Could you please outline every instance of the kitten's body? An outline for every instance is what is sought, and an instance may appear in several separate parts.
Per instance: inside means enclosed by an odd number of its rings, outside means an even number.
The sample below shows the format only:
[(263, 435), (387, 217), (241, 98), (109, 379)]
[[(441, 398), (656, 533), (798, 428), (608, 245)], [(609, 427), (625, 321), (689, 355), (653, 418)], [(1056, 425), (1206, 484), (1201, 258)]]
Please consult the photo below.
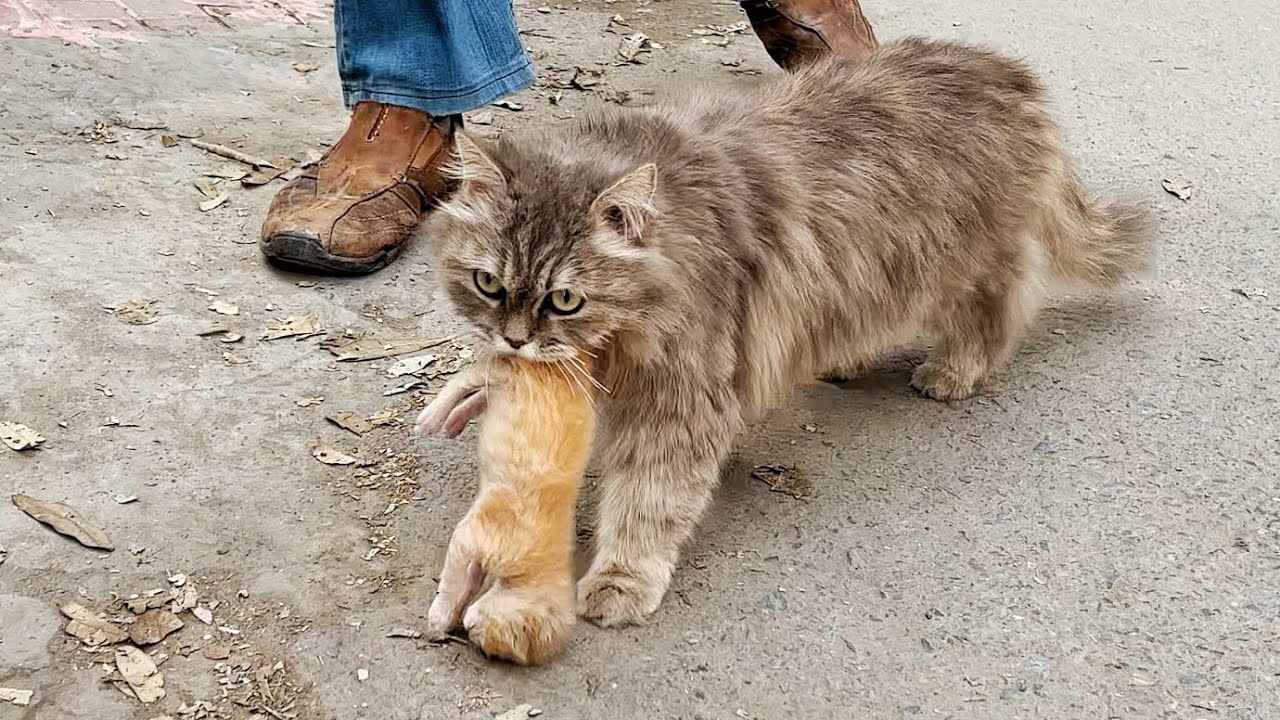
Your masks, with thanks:
[[(462, 624), (472, 641), (487, 654), (522, 664), (539, 664), (551, 658), (567, 644), (575, 622), (573, 561), (575, 546), (574, 512), (593, 438), (594, 411), (582, 381), (572, 379), (565, 367), (498, 357), (467, 372), (468, 381), (453, 386), (485, 386), (488, 409), (481, 427), (478, 445), (480, 476), (479, 490), (473, 505), (454, 532), (440, 578), (439, 590), (427, 616), (431, 632), (440, 636)], [(462, 398), (448, 398), (436, 408), (457, 404)]]
[[(1097, 207), (1084, 200), (1034, 79), (1019, 63), (957, 44), (906, 41), (885, 46), (865, 63), (822, 62), (799, 74), (767, 83), (747, 97), (706, 91), (653, 109), (593, 115), (575, 129), (522, 141), (505, 141), (487, 153), (464, 141), (460, 190), (429, 225), (447, 290), (465, 316), (497, 337), (530, 337), (522, 355), (553, 357), (567, 348), (586, 348), (601, 354), (596, 376), (612, 393), (600, 406), (599, 461), (604, 472), (596, 560), (579, 586), (580, 613), (605, 625), (636, 621), (658, 607), (680, 548), (705, 508), (733, 439), (749, 419), (816, 374), (859, 366), (926, 327), (937, 337), (934, 350), (912, 384), (939, 400), (968, 397), (1004, 360), (1053, 279), (1112, 286), (1147, 261), (1150, 245), (1143, 211), (1116, 205)], [(573, 288), (588, 300), (572, 318), (539, 314), (539, 297), (559, 287)], [(469, 278), (479, 268), (510, 288), (498, 303), (477, 294)]]

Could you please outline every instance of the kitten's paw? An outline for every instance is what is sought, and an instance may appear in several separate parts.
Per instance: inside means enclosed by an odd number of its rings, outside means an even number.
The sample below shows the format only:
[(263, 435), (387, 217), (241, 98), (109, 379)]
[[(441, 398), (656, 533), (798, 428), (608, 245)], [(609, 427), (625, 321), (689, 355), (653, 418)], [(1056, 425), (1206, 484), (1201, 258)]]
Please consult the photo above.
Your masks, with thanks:
[(666, 584), (656, 584), (641, 577), (612, 566), (600, 572), (590, 572), (578, 582), (578, 615), (601, 627), (618, 627), (640, 624), (657, 609), (666, 591)]
[(948, 365), (927, 361), (914, 371), (911, 381), (911, 386), (926, 397), (941, 401), (954, 401), (966, 399), (976, 394), (978, 390), (977, 384), (971, 377), (958, 373)]
[(484, 413), (487, 408), (487, 395), (482, 387), (468, 394), (453, 393), (444, 391), (420, 412), (415, 423), (415, 434), (425, 437), (457, 438), (469, 422)]
[(566, 646), (571, 636), (575, 620), (572, 608), (567, 602), (562, 605), (545, 601), (530, 602), (510, 593), (489, 592), (468, 609), (462, 621), (471, 642), (487, 656), (523, 665), (537, 665), (549, 661)]

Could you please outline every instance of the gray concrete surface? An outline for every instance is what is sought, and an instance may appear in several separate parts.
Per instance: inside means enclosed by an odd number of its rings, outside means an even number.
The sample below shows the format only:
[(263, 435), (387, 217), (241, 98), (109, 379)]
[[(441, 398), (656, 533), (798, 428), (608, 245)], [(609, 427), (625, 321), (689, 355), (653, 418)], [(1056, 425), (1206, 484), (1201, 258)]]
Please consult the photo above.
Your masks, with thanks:
[[(69, 503), (111, 533), (115, 553), (92, 552), (53, 534), (6, 504), (0, 518), (0, 686), (35, 690), (31, 706), (0, 705), (0, 720), (271, 716), (384, 720), (491, 716), (525, 702), (552, 718), (1270, 719), (1280, 717), (1280, 493), (1277, 477), (1280, 172), (1280, 24), (1272, 3), (977, 2), (867, 3), (881, 38), (920, 33), (986, 42), (1025, 58), (1042, 72), (1081, 169), (1092, 185), (1132, 190), (1156, 208), (1163, 245), (1159, 277), (1112, 294), (1056, 298), (991, 395), (952, 408), (915, 398), (906, 385), (914, 350), (846, 388), (813, 387), (743, 437), (719, 498), (651, 625), (614, 632), (584, 626), (561, 661), (534, 671), (487, 663), (465, 648), (385, 636), (390, 628), (421, 626), (448, 531), (472, 497), (473, 442), (410, 442), (405, 427), (380, 427), (360, 439), (323, 421), (337, 409), (409, 417), (431, 390), (383, 397), (408, 378), (391, 379), (371, 364), (335, 364), (316, 340), (261, 342), (257, 335), (276, 318), (313, 311), (328, 329), (389, 336), (444, 334), (459, 327), (435, 297), (423, 247), (375, 277), (341, 280), (280, 274), (263, 266), (253, 241), (273, 188), (229, 188), (227, 204), (203, 213), (193, 179), (226, 163), (186, 144), (164, 148), (160, 135), (186, 133), (262, 155), (306, 157), (343, 127), (331, 50), (326, 20), (278, 23), (232, 13), (226, 28), (184, 4), (155, 2), (121, 23), (141, 41), (98, 39), (100, 51), (45, 39), (0, 38), (0, 419), (25, 423), (48, 437), (40, 451), (0, 451), (0, 489)], [(604, 62), (604, 88), (636, 91), (683, 80), (751, 81), (723, 62), (775, 73), (750, 34), (721, 47), (688, 35), (697, 25), (737, 21), (737, 6), (719, 1), (573, 2), (544, 13), (521, 1), (518, 14), (546, 81)], [(147, 708), (107, 684), (111, 653), (90, 653), (61, 631), (55, 607), (69, 599), (117, 617), (116, 598), (163, 587), (182, 572), (227, 632), (194, 620), (158, 648), (169, 696)], [(525, 111), (493, 110), (499, 129), (563, 122), (588, 94), (542, 86), (518, 98)], [(611, 63), (619, 37), (604, 30), (615, 12), (664, 46), (625, 68)], [(749, 472), (757, 464), (796, 464), (815, 484), (806, 501), (771, 492)], [(320, 465), (308, 452), (317, 440), (380, 462), (364, 470)], [(136, 298), (155, 299), (156, 323), (129, 326), (102, 308)], [(161, 120), (169, 129), (92, 128), (112, 116)], [(195, 333), (220, 320), (247, 338), (231, 346)], [(215, 316), (204, 289), (240, 306), (240, 316)], [(1161, 190), (1162, 179), (1192, 181), (1186, 203)], [(229, 661), (202, 658), (206, 644), (235, 642)], [(234, 686), (266, 667), (267, 693)]]

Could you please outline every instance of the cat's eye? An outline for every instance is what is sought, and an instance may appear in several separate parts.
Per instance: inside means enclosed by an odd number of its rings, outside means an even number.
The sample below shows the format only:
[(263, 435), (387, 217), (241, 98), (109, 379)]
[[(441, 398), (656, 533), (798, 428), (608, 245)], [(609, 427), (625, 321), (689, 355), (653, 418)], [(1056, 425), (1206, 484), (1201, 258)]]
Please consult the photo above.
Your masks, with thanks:
[(505, 292), (501, 282), (497, 277), (490, 273), (479, 270), (473, 271), (473, 281), (476, 287), (483, 295), (492, 299), (499, 300), (504, 296)]
[(564, 289), (552, 291), (547, 297), (547, 305), (553, 312), (563, 315), (570, 315), (576, 313), (583, 307), (585, 300), (581, 295), (570, 290)]

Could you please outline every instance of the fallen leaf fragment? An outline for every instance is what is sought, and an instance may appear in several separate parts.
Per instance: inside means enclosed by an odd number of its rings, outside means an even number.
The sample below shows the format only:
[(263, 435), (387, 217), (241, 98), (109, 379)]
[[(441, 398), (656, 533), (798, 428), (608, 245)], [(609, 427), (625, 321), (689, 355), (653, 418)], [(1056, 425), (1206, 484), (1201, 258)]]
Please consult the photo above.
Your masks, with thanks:
[(4, 687), (0, 687), (0, 702), (8, 702), (17, 706), (28, 706), (34, 694), (32, 690), (24, 690)]
[(117, 669), (138, 700), (145, 704), (149, 704), (165, 697), (164, 677), (150, 656), (138, 648), (131, 646), (122, 646), (115, 655)]
[(290, 66), (296, 71), (304, 74), (312, 72), (318, 69), (318, 66), (313, 64), (299, 61), (294, 61)]
[(310, 314), (299, 316), (292, 316), (279, 323), (273, 324), (267, 328), (260, 339), (269, 341), (291, 337), (305, 338), (319, 334), (324, 331), (315, 316)]
[(176, 613), (196, 607), (198, 600), (198, 595), (194, 588), (187, 586), (180, 589), (174, 589), (171, 593), (172, 601), (171, 612)]
[(36, 520), (47, 525), (60, 534), (74, 538), (86, 547), (112, 551), (114, 547), (107, 535), (101, 530), (82, 519), (74, 509), (64, 504), (46, 502), (20, 494), (14, 494), (11, 499), (15, 506)]
[(372, 338), (361, 338), (322, 343), (334, 355), (339, 362), (365, 361), (405, 355), (439, 345), (454, 340), (454, 335), (444, 337), (414, 337), (391, 340), (383, 340)]
[(125, 630), (74, 602), (67, 602), (58, 609), (70, 620), (64, 629), (66, 633), (78, 638), (86, 644), (92, 647), (115, 644), (124, 641), (128, 636)]
[(518, 112), (523, 110), (524, 106), (517, 102), (509, 100), (500, 100), (491, 104), (514, 112)]
[(315, 444), (311, 450), (312, 454), (316, 459), (325, 464), (332, 465), (352, 465), (362, 462), (355, 457), (321, 444)]
[(239, 314), (239, 309), (237, 305), (225, 300), (218, 299), (213, 301), (208, 307), (209, 310), (222, 315), (234, 316)]
[(202, 656), (210, 660), (225, 660), (229, 658), (231, 654), (231, 646), (226, 643), (213, 643), (204, 647), (201, 652)]
[(643, 33), (638, 32), (624, 37), (618, 49), (618, 55), (628, 62), (636, 62), (637, 55), (643, 50), (648, 48), (650, 44), (648, 36)]
[(159, 642), (169, 635), (185, 626), (183, 621), (170, 611), (162, 609), (152, 609), (139, 616), (129, 628), (129, 638), (138, 645), (151, 645)]
[(254, 187), (264, 185), (281, 176), (293, 169), (293, 165), (288, 158), (278, 158), (272, 161), (274, 167), (260, 167), (240, 179), (241, 185), (247, 187)]
[(1192, 184), (1190, 180), (1179, 178), (1167, 178), (1162, 180), (1162, 188), (1170, 194), (1185, 202), (1190, 200), (1192, 196)]
[(326, 415), (325, 419), (331, 423), (339, 427), (349, 431), (358, 436), (362, 436), (373, 429), (374, 425), (369, 421), (362, 417), (350, 411), (340, 411), (331, 413)]
[(192, 614), (203, 623), (206, 625), (212, 625), (214, 620), (213, 615), (211, 610), (204, 607), (198, 606), (191, 609)]
[(122, 322), (132, 325), (145, 325), (154, 323), (157, 319), (154, 308), (155, 300), (138, 299), (136, 300), (129, 300), (107, 308)]
[(19, 451), (34, 449), (45, 442), (45, 438), (27, 426), (19, 423), (4, 421), (0, 421), (0, 440), (12, 450)]
[(476, 112), (467, 118), (469, 124), (476, 125), (491, 125), (494, 120), (494, 112), (486, 110), (484, 111)]
[(770, 465), (762, 465), (753, 469), (751, 476), (768, 484), (770, 491), (786, 494), (799, 499), (810, 497), (812, 493), (812, 483), (806, 478), (800, 475), (794, 466)]
[(393, 377), (397, 377), (416, 374), (421, 372), (429, 366), (439, 360), (439, 355), (430, 355), (415, 356), (401, 359), (394, 363), (387, 371), (388, 376)]
[(401, 638), (418, 639), (422, 637), (422, 632), (408, 628), (394, 628), (387, 633), (387, 638)]
[(299, 407), (308, 407), (318, 405), (324, 402), (325, 398), (324, 396), (317, 396), (313, 397), (303, 397), (296, 400), (295, 404)]
[(532, 705), (526, 704), (521, 704), (502, 713), (494, 718), (494, 720), (525, 720), (530, 717), (530, 713), (533, 709)]
[(213, 210), (227, 202), (229, 200), (229, 196), (224, 193), (220, 193), (215, 197), (199, 203), (198, 209), (202, 212), (208, 212)]

